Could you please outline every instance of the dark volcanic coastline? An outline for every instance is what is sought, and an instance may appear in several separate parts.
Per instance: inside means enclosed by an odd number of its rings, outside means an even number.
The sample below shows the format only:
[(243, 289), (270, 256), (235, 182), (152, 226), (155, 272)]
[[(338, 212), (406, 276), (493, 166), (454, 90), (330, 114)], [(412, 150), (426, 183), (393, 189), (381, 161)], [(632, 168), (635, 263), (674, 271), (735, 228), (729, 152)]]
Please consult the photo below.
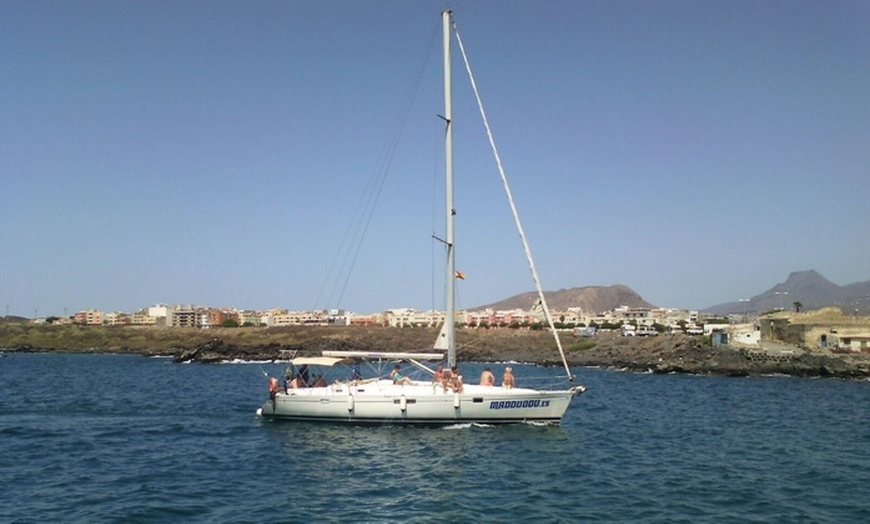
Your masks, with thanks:
[[(207, 363), (231, 360), (274, 360), (281, 357), (281, 350), (295, 350), (301, 355), (318, 355), (324, 350), (428, 351), (437, 335), (437, 330), (422, 328), (356, 328), (317, 327), (192, 329), (174, 328), (39, 326), (0, 323), (0, 346), (7, 351), (105, 352), (171, 356), (177, 360)], [(575, 338), (569, 334), (560, 335), (570, 365), (620, 369), (637, 372), (706, 374), (730, 376), (750, 376), (780, 374), (809, 377), (870, 378), (870, 355), (849, 355), (813, 353), (803, 351), (768, 353), (764, 351), (710, 346), (702, 338), (682, 335), (664, 335), (653, 337), (621, 337), (615, 334), (604, 333), (588, 338)], [(547, 331), (497, 330), (464, 330), (457, 330), (457, 355), (460, 361), (494, 362), (499, 361), (529, 362), (544, 365), (562, 365), (552, 335)]]

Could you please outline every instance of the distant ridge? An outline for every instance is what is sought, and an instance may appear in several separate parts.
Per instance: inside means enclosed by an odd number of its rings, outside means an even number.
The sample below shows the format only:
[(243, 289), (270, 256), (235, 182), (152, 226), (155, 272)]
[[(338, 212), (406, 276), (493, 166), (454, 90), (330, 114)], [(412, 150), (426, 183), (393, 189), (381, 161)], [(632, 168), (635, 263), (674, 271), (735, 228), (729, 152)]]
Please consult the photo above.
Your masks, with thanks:
[(0, 317), (0, 322), (11, 323), (27, 323), (32, 320), (24, 317), (17, 316), (13, 316), (9, 315), (11, 316)]
[[(870, 280), (841, 286), (830, 281), (815, 270), (791, 272), (785, 281), (745, 301), (735, 301), (708, 307), (703, 312), (718, 315), (726, 315), (732, 313), (760, 313), (779, 309), (794, 310), (794, 302), (800, 302), (802, 310), (811, 310), (829, 306), (839, 307), (845, 314), (870, 314)], [(610, 286), (590, 286), (544, 292), (550, 310), (566, 310), (573, 307), (579, 307), (585, 311), (597, 313), (614, 309), (620, 306), (656, 308), (629, 287), (618, 284)], [(537, 292), (527, 292), (493, 303), (472, 308), (476, 310), (490, 309), (497, 310), (508, 310), (517, 309), (530, 310), (538, 299)]]
[[(551, 310), (566, 310), (572, 307), (578, 307), (589, 312), (601, 312), (611, 310), (620, 306), (639, 307), (656, 307), (646, 301), (632, 289), (624, 285), (619, 284), (610, 286), (591, 286), (550, 291), (544, 293), (548, 305)], [(476, 307), (475, 310), (491, 309), (496, 310), (511, 310), (516, 309), (529, 310), (538, 300), (537, 292), (527, 292), (490, 304)]]
[(870, 310), (870, 280), (842, 286), (833, 283), (814, 270), (791, 272), (785, 282), (777, 284), (771, 288), (743, 302), (738, 301), (712, 306), (703, 311), (710, 313), (724, 315), (731, 313), (759, 313), (779, 309), (794, 310), (794, 302), (800, 302), (802, 310), (810, 310), (830, 306), (837, 306), (846, 314), (852, 314), (857, 310), (859, 314), (867, 314)]

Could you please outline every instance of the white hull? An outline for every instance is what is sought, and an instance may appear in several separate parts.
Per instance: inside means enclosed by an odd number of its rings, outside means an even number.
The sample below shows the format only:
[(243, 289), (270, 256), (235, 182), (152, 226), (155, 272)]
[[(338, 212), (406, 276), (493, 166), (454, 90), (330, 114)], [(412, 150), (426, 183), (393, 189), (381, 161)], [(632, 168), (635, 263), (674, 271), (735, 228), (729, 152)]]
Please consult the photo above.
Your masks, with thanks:
[(466, 385), (462, 394), (445, 391), (441, 386), (423, 382), (395, 386), (389, 379), (362, 384), (350, 385), (345, 383), (321, 387), (298, 389), (278, 392), (274, 401), (268, 400), (258, 412), (268, 418), (304, 421), (327, 421), (360, 424), (400, 424), (445, 425), (460, 423), (506, 424), (528, 422), (559, 423), (575, 394), (582, 392), (581, 388), (556, 391), (543, 391), (521, 388), (509, 388)]

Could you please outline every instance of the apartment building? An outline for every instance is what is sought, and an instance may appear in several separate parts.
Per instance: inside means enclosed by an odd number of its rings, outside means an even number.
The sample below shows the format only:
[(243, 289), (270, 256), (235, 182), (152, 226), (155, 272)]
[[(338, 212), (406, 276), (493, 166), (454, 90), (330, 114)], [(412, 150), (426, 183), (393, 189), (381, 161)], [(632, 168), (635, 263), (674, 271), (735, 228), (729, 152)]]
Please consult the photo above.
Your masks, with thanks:
[(433, 310), (427, 311), (419, 311), (413, 308), (401, 308), (384, 311), (384, 315), (387, 325), (391, 327), (436, 327), (442, 324), (446, 317), (446, 312)]
[(104, 318), (104, 312), (94, 309), (88, 309), (88, 310), (76, 312), (73, 318), (75, 323), (89, 325), (102, 325)]
[(113, 326), (118, 325), (127, 325), (131, 324), (132, 320), (130, 315), (123, 312), (116, 311), (105, 314), (104, 319), (104, 324)]
[(191, 306), (176, 306), (173, 308), (169, 309), (166, 319), (166, 325), (169, 327), (200, 327), (199, 322), (200, 318), (197, 311)]

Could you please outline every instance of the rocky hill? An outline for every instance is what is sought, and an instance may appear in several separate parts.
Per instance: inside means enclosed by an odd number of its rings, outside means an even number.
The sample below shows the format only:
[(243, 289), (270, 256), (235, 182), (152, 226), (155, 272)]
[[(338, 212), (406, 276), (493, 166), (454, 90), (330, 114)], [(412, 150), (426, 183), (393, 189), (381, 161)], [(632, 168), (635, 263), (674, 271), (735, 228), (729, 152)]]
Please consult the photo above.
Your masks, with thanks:
[[(639, 307), (655, 307), (630, 288), (624, 285), (619, 284), (611, 286), (591, 286), (544, 292), (548, 306), (552, 310), (566, 310), (571, 307), (579, 307), (586, 311), (601, 312), (613, 309), (620, 306)], [(536, 292), (527, 292), (503, 300), (498, 302), (472, 308), (478, 310), (482, 309), (505, 310), (519, 309), (528, 310), (539, 300)]]
[(839, 306), (846, 314), (856, 311), (860, 314), (867, 314), (870, 310), (870, 281), (862, 282), (841, 286), (830, 281), (814, 270), (791, 272), (785, 282), (777, 284), (766, 291), (754, 296), (746, 302), (731, 302), (709, 307), (703, 311), (722, 315), (741, 312), (756, 313), (775, 310), (779, 308), (794, 309), (794, 302), (800, 302), (802, 310), (817, 309), (828, 306)]

